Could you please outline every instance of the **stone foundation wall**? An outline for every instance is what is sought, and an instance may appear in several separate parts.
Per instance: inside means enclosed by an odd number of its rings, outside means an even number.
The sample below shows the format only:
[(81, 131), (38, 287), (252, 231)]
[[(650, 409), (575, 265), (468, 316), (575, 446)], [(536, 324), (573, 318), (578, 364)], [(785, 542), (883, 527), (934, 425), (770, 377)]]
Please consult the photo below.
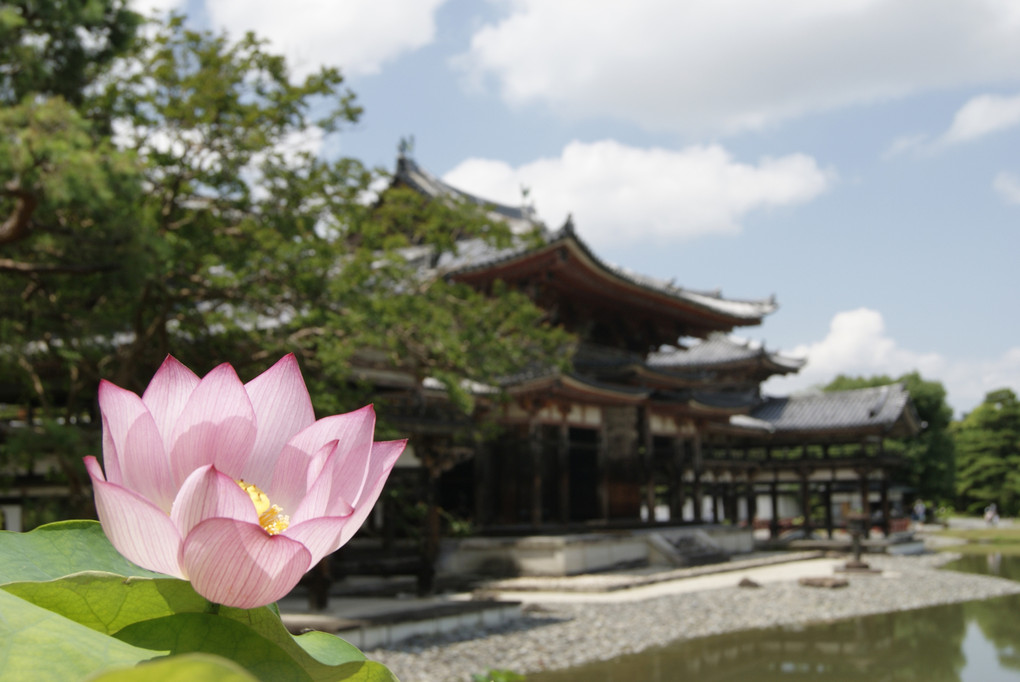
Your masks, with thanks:
[(667, 528), (559, 536), (534, 536), (507, 538), (472, 538), (444, 541), (438, 565), (439, 573), (449, 575), (486, 575), (503, 577), (521, 575), (544, 576), (561, 576), (603, 571), (622, 566), (646, 564), (657, 562), (647, 536), (654, 533), (668, 537), (698, 531), (708, 534), (721, 549), (731, 554), (747, 553), (754, 549), (752, 530), (722, 526), (700, 526), (696, 527)]

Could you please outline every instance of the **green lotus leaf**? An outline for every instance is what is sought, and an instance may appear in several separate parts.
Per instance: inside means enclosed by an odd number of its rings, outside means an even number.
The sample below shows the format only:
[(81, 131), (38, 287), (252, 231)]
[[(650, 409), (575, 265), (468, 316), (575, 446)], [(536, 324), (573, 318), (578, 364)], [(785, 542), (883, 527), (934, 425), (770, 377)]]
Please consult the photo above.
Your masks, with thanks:
[[(365, 661), (355, 661), (336, 666), (327, 666), (317, 663), (306, 668), (280, 645), (268, 639), (241, 622), (215, 614), (203, 613), (182, 613), (132, 624), (115, 634), (117, 638), (133, 646), (152, 649), (168, 646), (172, 655), (196, 652), (210, 653), (233, 660), (262, 681), (291, 680), (298, 682), (327, 682), (347, 680), (393, 680), (393, 677), (365, 677), (363, 673), (376, 673), (377, 665), (370, 665)], [(384, 667), (378, 666), (387, 674)]]
[(39, 581), (48, 580), (83, 571), (103, 571), (123, 576), (166, 577), (134, 565), (118, 553), (106, 537), (97, 521), (75, 520), (48, 524), (27, 532), (0, 531), (0, 585), (17, 581)]
[(112, 666), (131, 665), (153, 657), (157, 653), (144, 647), (137, 647), (70, 620), (60, 615), (0, 590), (0, 678), (7, 680), (77, 680), (95, 672)]
[(256, 678), (235, 663), (217, 656), (206, 654), (188, 654), (148, 662), (144, 662), (135, 667), (103, 672), (93, 677), (88, 678), (87, 682), (258, 682)]
[[(358, 649), (338, 637), (324, 633), (308, 633), (295, 638), (286, 630), (277, 612), (269, 607), (247, 610), (214, 606), (195, 592), (188, 582), (171, 578), (128, 578), (110, 573), (83, 572), (44, 582), (21, 582), (4, 585), (1, 590), (96, 631), (157, 652), (185, 653), (195, 651), (216, 654), (237, 662), (261, 679), (272, 680), (283, 674), (316, 681), (337, 680), (391, 680), (395, 679), (382, 665), (368, 663)], [(201, 623), (205, 634), (197, 640), (195, 623)], [(186, 632), (175, 632), (177, 627), (190, 629)], [(240, 650), (233, 647), (237, 643), (244, 644)]]

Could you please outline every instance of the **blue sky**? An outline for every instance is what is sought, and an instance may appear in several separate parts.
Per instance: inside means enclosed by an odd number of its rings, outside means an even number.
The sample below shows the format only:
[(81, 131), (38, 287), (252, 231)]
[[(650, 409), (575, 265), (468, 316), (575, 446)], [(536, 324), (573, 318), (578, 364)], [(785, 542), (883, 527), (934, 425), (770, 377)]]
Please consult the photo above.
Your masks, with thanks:
[(973, 408), (989, 390), (1020, 384), (1020, 2), (1005, 0), (500, 0), (137, 0), (139, 9), (184, 9), (201, 25), (237, 33), (252, 29), (287, 56), (298, 76), (325, 64), (339, 66), (366, 111), (360, 124), (323, 143), (320, 153), (349, 155), (392, 170), (399, 138), (414, 135), (416, 161), (454, 185), (494, 200), (517, 204), (525, 185), (540, 217), (555, 228), (572, 212), (578, 232), (605, 260), (694, 289), (719, 289), (730, 298), (777, 297), (781, 307), (762, 326), (738, 329), (736, 335), (809, 360), (799, 376), (767, 383), (769, 393), (786, 394), (828, 381), (838, 373), (894, 375), (913, 370), (944, 383), (957, 414)]

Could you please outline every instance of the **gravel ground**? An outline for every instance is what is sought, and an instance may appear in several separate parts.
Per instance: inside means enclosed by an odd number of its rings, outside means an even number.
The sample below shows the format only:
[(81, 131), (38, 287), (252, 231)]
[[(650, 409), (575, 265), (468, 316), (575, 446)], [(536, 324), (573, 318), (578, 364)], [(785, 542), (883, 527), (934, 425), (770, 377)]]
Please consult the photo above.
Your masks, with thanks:
[(850, 586), (838, 589), (802, 587), (794, 581), (767, 584), (759, 588), (732, 587), (613, 604), (565, 603), (530, 605), (519, 621), (499, 628), (454, 632), (447, 635), (409, 640), (390, 648), (367, 651), (368, 657), (386, 664), (404, 682), (444, 682), (470, 680), (471, 675), (491, 668), (508, 669), (523, 673), (570, 667), (596, 660), (604, 660), (679, 640), (763, 627), (810, 623), (1020, 593), (1020, 583), (998, 578), (935, 570), (938, 566), (956, 557), (942, 553), (909, 557), (868, 555), (869, 564), (884, 571), (882, 575), (848, 575)]

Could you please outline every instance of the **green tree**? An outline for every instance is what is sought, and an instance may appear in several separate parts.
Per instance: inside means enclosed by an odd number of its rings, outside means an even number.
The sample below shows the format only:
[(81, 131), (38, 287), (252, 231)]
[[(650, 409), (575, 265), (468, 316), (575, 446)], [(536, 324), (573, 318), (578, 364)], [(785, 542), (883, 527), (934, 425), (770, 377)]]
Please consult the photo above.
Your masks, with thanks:
[(50, 96), (58, 97), (74, 105), (82, 105), (86, 98), (86, 91), (111, 64), (130, 49), (143, 17), (129, 9), (129, 0), (102, 0), (74, 1), (4, 0), (0, 5), (0, 65), (0, 100), (8, 105), (20, 103), (25, 97)]
[(959, 422), (954, 424), (952, 432), (957, 448), (957, 489), (960, 507), (972, 513), (980, 513), (989, 503), (996, 503), (1001, 513), (1014, 515), (1020, 512), (1020, 404), (1015, 393), (1008, 389), (1000, 389), (987, 394), (983, 402)]
[[(567, 335), (551, 327), (526, 297), (502, 286), (483, 293), (448, 280), (434, 266), (457, 249), (456, 236), (507, 246), (512, 238), (505, 226), (491, 223), (479, 209), (452, 202), (428, 202), (406, 190), (391, 190), (380, 202), (365, 199), (380, 176), (353, 159), (322, 159), (316, 143), (358, 120), (361, 112), (337, 69), (325, 69), (295, 84), (284, 61), (251, 34), (235, 42), (223, 36), (189, 30), (178, 16), (143, 40), (125, 41), (120, 57), (89, 71), (73, 97), (54, 94), (47, 69), (37, 76), (34, 90), (19, 80), (23, 100), (0, 111), (0, 182), (16, 188), (3, 196), (0, 211), (18, 226), (16, 239), (0, 240), (0, 360), (9, 401), (27, 405), (39, 439), (34, 447), (21, 432), (3, 447), (7, 459), (48, 449), (76, 489), (84, 490), (80, 454), (98, 449), (94, 391), (101, 376), (140, 391), (166, 353), (172, 353), (200, 373), (229, 360), (246, 379), (284, 352), (298, 352), (319, 411), (344, 411), (376, 398), (404, 423), (428, 424), (438, 408), (445, 423), (462, 423), (464, 432), (435, 437), (431, 426), (393, 434), (417, 437), (431, 476), (449, 464), (450, 438), (471, 439), (471, 415), (499, 397), (477, 388), (498, 386), (499, 379), (543, 358), (563, 358)], [(45, 423), (84, 423), (79, 447), (54, 447)], [(369, 371), (376, 365), (402, 371), (411, 380), (388, 395), (380, 395)], [(441, 391), (423, 386), (425, 377), (439, 382)]]
[(0, 182), (0, 402), (23, 404), (38, 430), (11, 434), (2, 453), (22, 465), (28, 451), (74, 453), (51, 459), (61, 478), (70, 484), (72, 506), (82, 507), (88, 502), (79, 455), (95, 448), (98, 441), (90, 430), (71, 429), (57, 435), (57, 421), (72, 423), (94, 398), (82, 392), (95, 384), (95, 366), (123, 325), (121, 294), (136, 287), (145, 265), (140, 253), (138, 196), (142, 193), (142, 177), (130, 152), (116, 148), (108, 138), (109, 120), (92, 105), (91, 90), (96, 78), (134, 47), (133, 37), (141, 18), (128, 10), (125, 0), (95, 0), (91, 2), (46, 3), (25, 1), (0, 3)]
[(946, 391), (940, 382), (925, 380), (916, 372), (911, 372), (894, 379), (887, 376), (859, 377), (838, 376), (823, 389), (827, 391), (847, 390), (901, 383), (906, 387), (919, 417), (925, 425), (922, 431), (912, 438), (900, 439), (889, 439), (886, 446), (890, 451), (903, 455), (909, 462), (909, 467), (902, 482), (913, 487), (918, 495), (926, 500), (951, 501), (955, 494), (955, 446), (949, 431), (953, 412), (946, 402)]

